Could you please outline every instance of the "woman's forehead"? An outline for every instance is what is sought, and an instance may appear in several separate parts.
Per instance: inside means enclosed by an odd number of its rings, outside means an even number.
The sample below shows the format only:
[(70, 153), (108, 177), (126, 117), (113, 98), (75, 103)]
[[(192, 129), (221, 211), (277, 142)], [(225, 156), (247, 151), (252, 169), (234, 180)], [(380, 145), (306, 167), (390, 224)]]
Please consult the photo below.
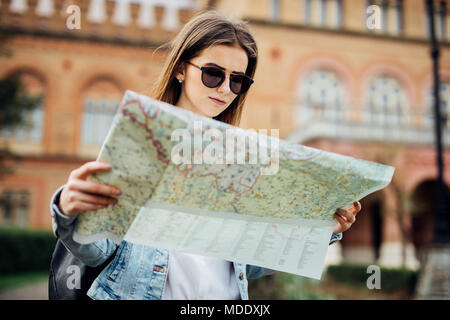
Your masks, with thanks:
[(241, 73), (245, 73), (248, 63), (248, 58), (245, 50), (237, 46), (216, 45), (207, 48), (202, 51), (195, 59), (196, 62), (201, 64), (202, 66), (208, 64), (218, 66), (230, 72)]

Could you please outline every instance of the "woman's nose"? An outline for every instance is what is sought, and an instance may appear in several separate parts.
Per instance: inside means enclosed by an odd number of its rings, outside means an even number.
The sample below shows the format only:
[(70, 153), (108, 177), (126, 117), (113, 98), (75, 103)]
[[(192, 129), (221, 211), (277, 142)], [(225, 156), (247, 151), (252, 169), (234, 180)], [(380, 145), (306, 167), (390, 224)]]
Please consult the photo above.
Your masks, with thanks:
[(227, 94), (231, 91), (230, 86), (230, 82), (229, 77), (226, 77), (222, 84), (218, 87), (218, 90), (220, 93)]

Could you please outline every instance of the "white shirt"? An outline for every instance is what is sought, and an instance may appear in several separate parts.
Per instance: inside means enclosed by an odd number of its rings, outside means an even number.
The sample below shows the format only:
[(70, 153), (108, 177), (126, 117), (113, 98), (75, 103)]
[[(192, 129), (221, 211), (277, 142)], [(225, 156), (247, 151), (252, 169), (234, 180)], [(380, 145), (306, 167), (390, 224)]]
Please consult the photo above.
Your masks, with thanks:
[(212, 299), (223, 300), (235, 300), (240, 299), (240, 294), (234, 270), (233, 263), (225, 260), (203, 256), (173, 251), (169, 251), (168, 274), (163, 294), (162, 299), (187, 300), (195, 299), (204, 300)]

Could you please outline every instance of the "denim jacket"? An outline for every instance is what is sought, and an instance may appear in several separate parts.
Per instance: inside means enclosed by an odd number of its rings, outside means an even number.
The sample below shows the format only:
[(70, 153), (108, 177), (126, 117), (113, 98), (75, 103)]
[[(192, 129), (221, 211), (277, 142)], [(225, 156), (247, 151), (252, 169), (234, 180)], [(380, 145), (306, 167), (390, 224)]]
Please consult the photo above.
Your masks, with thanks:
[[(168, 272), (169, 250), (161, 249), (122, 241), (119, 246), (114, 258), (95, 280), (88, 291), (88, 296), (96, 300), (158, 300), (162, 298)], [(64, 186), (61, 186), (53, 195), (50, 205), (53, 231), (56, 237), (60, 238), (63, 243), (70, 252), (88, 266), (94, 267), (102, 264), (113, 254), (117, 247), (115, 243), (108, 239), (99, 240), (89, 244), (79, 244), (72, 239), (73, 228), (76, 217), (68, 217), (61, 212), (58, 207), (60, 194)], [(247, 279), (251, 279), (273, 274), (274, 270), (261, 267), (233, 262), (234, 270), (240, 293), (241, 299), (248, 300), (248, 283)], [(342, 238), (342, 232), (331, 237), (330, 244)]]

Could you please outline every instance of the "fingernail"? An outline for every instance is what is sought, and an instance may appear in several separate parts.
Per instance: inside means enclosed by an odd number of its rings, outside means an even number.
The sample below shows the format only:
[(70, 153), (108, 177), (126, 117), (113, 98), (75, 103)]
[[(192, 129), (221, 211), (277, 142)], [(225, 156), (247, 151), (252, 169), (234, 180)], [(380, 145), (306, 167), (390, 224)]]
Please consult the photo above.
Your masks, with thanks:
[(113, 168), (113, 166), (109, 164), (108, 165), (107, 163), (106, 168), (111, 169)]
[(117, 195), (121, 195), (122, 194), (121, 190), (117, 190), (116, 193)]

